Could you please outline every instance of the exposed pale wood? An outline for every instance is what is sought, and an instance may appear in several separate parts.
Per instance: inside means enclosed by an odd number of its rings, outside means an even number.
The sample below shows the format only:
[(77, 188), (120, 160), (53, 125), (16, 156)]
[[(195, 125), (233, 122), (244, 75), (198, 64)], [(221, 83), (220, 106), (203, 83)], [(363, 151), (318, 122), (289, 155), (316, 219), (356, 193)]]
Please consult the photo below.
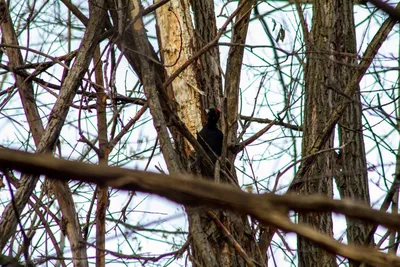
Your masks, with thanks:
[[(178, 173), (183, 169), (182, 164), (175, 151), (170, 139), (165, 115), (163, 112), (163, 106), (167, 106), (169, 104), (161, 101), (159, 92), (163, 89), (162, 85), (163, 71), (157, 63), (158, 59), (154, 52), (154, 50), (148, 40), (146, 32), (141, 16), (142, 8), (140, 0), (134, 0), (134, 1), (127, 3), (130, 11), (127, 15), (131, 26), (123, 33), (125, 35), (121, 36), (124, 45), (132, 44), (140, 54), (138, 56), (137, 52), (133, 54), (134, 58), (133, 60), (142, 76), (141, 78), (150, 109), (153, 119), (153, 123), (158, 135), (162, 152), (170, 173)], [(127, 32), (131, 36), (128, 40), (125, 36)]]
[[(209, 220), (209, 216), (205, 212), (187, 208), (190, 229), (193, 239), (192, 246), (194, 266), (243, 266), (249, 263), (249, 257), (258, 264), (263, 265), (263, 260), (260, 254), (251, 232), (248, 220), (243, 216), (235, 212), (228, 212), (220, 209), (216, 209), (212, 212), (217, 220), (226, 227), (225, 229), (234, 242), (230, 242), (221, 235), (221, 229)], [(226, 116), (230, 111), (226, 109), (222, 104), (220, 98), (222, 94), (221, 75), (221, 70), (219, 66), (219, 55), (217, 47), (209, 46), (218, 39), (226, 24), (217, 33), (215, 17), (214, 5), (213, 1), (206, 0), (204, 1), (193, 1), (194, 18), (196, 25), (196, 31), (198, 35), (198, 52), (205, 51), (199, 57), (199, 69), (198, 81), (202, 86), (205, 95), (202, 98), (201, 106), (208, 108), (218, 106), (222, 109), (222, 115)], [(249, 18), (253, 2), (240, 1), (236, 12), (236, 16), (231, 15), (235, 20), (233, 39), (238, 41), (238, 43), (244, 43), (246, 37)], [(230, 53), (228, 61), (232, 68), (227, 70), (235, 70), (232, 74), (232, 90), (239, 90), (239, 79), (243, 53), (243, 47), (239, 46), (234, 46), (235, 53)], [(221, 181), (236, 184), (235, 177), (228, 178), (223, 174)], [(223, 131), (227, 134), (227, 130), (224, 118), (221, 123)], [(238, 248), (243, 248), (246, 253), (236, 253)], [(237, 105), (234, 112), (237, 118)], [(203, 49), (208, 46), (211, 47), (207, 50)], [(236, 99), (234, 95), (231, 95), (234, 101)], [(222, 163), (223, 170), (226, 163)], [(211, 250), (211, 254), (207, 251)]]
[[(170, 0), (168, 4), (160, 7), (156, 11), (156, 17), (158, 28), (160, 51), (162, 59), (167, 75), (171, 75), (191, 57), (192, 57), (196, 47), (195, 40), (195, 35), (191, 19), (189, 1), (187, 0)], [(181, 119), (192, 134), (196, 136), (196, 132), (202, 128), (200, 100), (200, 91), (202, 91), (197, 81), (197, 64), (191, 64), (175, 79), (171, 83), (173, 93), (173, 97), (176, 103), (176, 112)]]

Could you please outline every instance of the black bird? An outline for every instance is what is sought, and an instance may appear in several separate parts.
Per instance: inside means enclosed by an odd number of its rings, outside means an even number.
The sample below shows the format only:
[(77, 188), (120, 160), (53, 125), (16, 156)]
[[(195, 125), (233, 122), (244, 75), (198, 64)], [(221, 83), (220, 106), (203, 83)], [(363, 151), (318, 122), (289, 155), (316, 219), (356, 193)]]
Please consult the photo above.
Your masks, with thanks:
[(208, 110), (207, 118), (207, 123), (203, 128), (198, 134), (197, 139), (198, 141), (214, 164), (218, 158), (213, 154), (215, 153), (218, 157), (221, 156), (222, 151), (223, 137), (223, 133), (217, 128), (217, 124), (220, 117), (220, 111), (216, 108), (212, 108)]

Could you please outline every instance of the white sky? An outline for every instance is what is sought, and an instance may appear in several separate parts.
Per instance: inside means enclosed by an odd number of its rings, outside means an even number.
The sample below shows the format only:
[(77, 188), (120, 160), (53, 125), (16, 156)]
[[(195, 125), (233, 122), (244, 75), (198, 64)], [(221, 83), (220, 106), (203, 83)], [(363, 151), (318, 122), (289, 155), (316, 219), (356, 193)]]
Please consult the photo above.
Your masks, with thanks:
[[(242, 114), (247, 115), (251, 113), (255, 96), (260, 80), (260, 75), (254, 76), (265, 71), (269, 71), (274, 74), (267, 77), (265, 85), (267, 98), (270, 105), (274, 105), (274, 114), (278, 113), (282, 108), (282, 99), (281, 88), (277, 82), (277, 77), (272, 66), (267, 67), (265, 61), (273, 63), (273, 54), (271, 48), (263, 48), (255, 50), (262, 59), (257, 58), (246, 51), (243, 62), (252, 66), (262, 66), (262, 68), (247, 69), (243, 70), (241, 80), (241, 88), (246, 91), (243, 96), (243, 110)], [(133, 225), (144, 225), (153, 222), (149, 227), (155, 227), (157, 221), (173, 217), (155, 228), (174, 231), (178, 227), (187, 231), (187, 223), (185, 214), (181, 206), (170, 202), (162, 198), (138, 192), (130, 206), (136, 210), (129, 217), (127, 222)], [(276, 34), (281, 25), (286, 31), (285, 41), (277, 43), (279, 47), (289, 51), (298, 50), (301, 44), (295, 40), (298, 29), (298, 20), (294, 17), (295, 11), (293, 5), (284, 9), (292, 12), (276, 12), (265, 19), (271, 28), (274, 22), (278, 23), (276, 29), (272, 34)], [(16, 121), (0, 117), (1, 140), (0, 144), (19, 149), (25, 149), (18, 140), (25, 140), (27, 133), (20, 130), (26, 127), (25, 118), (21, 115), (14, 117)], [(125, 151), (120, 157), (139, 151), (144, 147), (150, 148), (154, 143), (155, 132), (151, 122), (133, 131)], [(255, 177), (259, 179), (274, 177), (278, 170), (282, 170), (291, 163), (292, 159), (286, 153), (272, 160), (260, 162), (254, 160), (253, 165)], [(270, 156), (286, 150), (291, 150), (293, 140), (288, 137), (276, 140), (271, 144), (267, 142), (260, 145), (248, 147), (249, 159), (257, 160), (264, 156)], [(75, 142), (80, 138), (75, 126), (65, 125), (61, 133), (67, 140), (63, 143), (62, 154), (64, 158), (77, 159), (81, 157), (74, 151), (84, 151), (85, 147), (80, 143)], [(158, 241), (160, 234), (149, 235), (156, 240), (149, 240), (136, 234), (129, 233), (129, 238), (139, 238), (130, 244), (137, 250), (139, 242), (142, 248), (141, 253), (146, 252), (154, 254), (168, 252), (171, 246)], [(362, 52), (386, 16), (375, 16), (370, 25), (364, 21), (357, 29), (358, 46)], [(385, 122), (380, 124), (381, 119), (371, 114), (368, 118), (371, 125), (378, 124), (373, 129), (374, 133), (380, 136), (386, 136), (384, 140), (396, 151), (399, 140), (398, 134), (391, 129)], [(369, 172), (370, 186), (371, 202), (377, 209), (386, 191), (381, 175), (375, 169)], [(368, 163), (372, 165), (376, 165), (379, 172), (386, 171), (386, 178), (391, 182), (394, 172), (394, 166), (389, 164), (382, 169), (379, 165), (380, 159), (376, 149), (376, 144), (371, 138), (365, 138)], [(270, 44), (260, 23), (256, 21), (250, 25), (247, 43), (254, 45), (261, 45)], [(119, 93), (126, 94), (126, 90), (131, 90), (136, 78), (131, 71), (118, 71), (117, 77)], [(392, 56), (398, 59), (398, 36), (393, 36), (389, 42), (385, 42), (380, 51), (380, 56)], [(112, 229), (107, 237), (110, 241), (106, 248), (128, 254), (132, 253), (125, 243), (117, 248), (116, 232)], [(127, 193), (120, 193), (117, 198), (112, 198), (108, 217), (114, 212), (120, 211), (129, 197)], [(334, 215), (335, 237), (339, 237), (345, 229), (343, 216)], [(283, 189), (278, 193), (284, 193), (293, 176), (293, 171), (289, 171), (281, 179), (278, 187)], [(264, 106), (256, 109), (255, 117), (268, 118), (272, 119), (274, 115), (269, 108)], [(292, 266), (280, 249), (276, 249), (274, 253), (275, 259), (281, 266)], [(265, 141), (271, 140), (278, 136), (282, 137), (281, 127), (274, 126), (272, 130), (265, 135), (261, 139)], [(368, 14), (365, 7), (355, 6), (356, 24), (361, 23)], [(382, 82), (386, 88), (393, 86), (398, 77), (396, 71), (386, 75)], [(158, 165), (167, 170), (162, 158), (159, 153), (152, 159), (149, 170), (157, 171), (153, 165)], [(14, 97), (6, 112), (9, 116), (19, 114), (21, 110), (9, 108), (15, 106), (19, 106), (18, 97)], [(375, 85), (374, 77), (366, 76), (361, 83), (361, 88), (373, 89)], [(137, 110), (133, 108), (128, 108), (121, 113), (121, 120), (127, 122)], [(147, 162), (146, 160), (132, 160), (126, 167), (143, 169)], [(222, 65), (222, 70), (226, 68), (226, 62), (228, 47), (220, 46)], [(382, 148), (381, 155), (390, 164), (395, 162), (394, 155)], [(91, 133), (95, 133), (95, 113), (82, 113), (82, 116), (92, 116), (92, 126), (84, 125)], [(38, 100), (44, 103), (54, 102), (56, 98), (45, 92)], [(291, 248), (296, 249), (296, 236), (288, 233), (286, 240)], [(54, 44), (48, 49), (56, 54), (65, 54), (65, 47), (59, 48)], [(251, 173), (248, 164), (244, 165), (238, 160), (236, 166), (247, 173)], [(387, 60), (382, 67), (397, 67), (397, 60)], [(265, 126), (253, 123), (248, 133), (253, 133)], [(168, 236), (168, 240), (184, 240), (187, 235)], [(76, 110), (71, 110), (69, 114), (69, 121), (76, 119), (78, 114)], [(250, 179), (239, 174), (239, 181), (244, 184), (251, 183)], [(50, 113), (48, 107), (44, 105), (40, 107), (43, 117)], [(270, 6), (265, 3), (260, 6), (260, 12), (271, 10)], [(185, 258), (173, 262), (170, 266), (178, 266), (185, 263)], [(142, 138), (148, 137), (149, 142), (137, 143), (135, 137)], [(301, 150), (301, 138), (297, 137), (296, 143), (298, 154)], [(9, 192), (2, 190), (0, 194), (1, 199), (8, 198)], [(300, 93), (301, 85), (293, 83), (298, 97)], [(376, 99), (376, 93), (365, 94), (367, 99)], [(121, 61), (120, 69), (125, 70), (127, 65), (126, 60)], [(220, 27), (225, 21), (225, 17), (219, 17), (217, 21)], [(311, 13), (310, 9), (305, 9), (310, 26)], [(391, 106), (384, 107), (386, 112), (391, 113), (395, 107)], [(59, 78), (62, 69), (58, 68), (54, 75)], [(150, 34), (154, 33), (154, 27), (150, 24), (148, 28)], [(272, 189), (274, 180), (272, 178), (268, 188)], [(229, 42), (229, 38), (222, 38), (220, 42)], [(381, 98), (382, 103), (389, 102), (388, 98)], [(218, 5), (216, 14), (219, 14), (222, 6)], [(285, 62), (286, 66), (290, 65), (292, 58)], [(298, 71), (294, 68), (292, 72), (299, 76)], [(274, 241), (280, 243), (279, 238), (275, 236)], [(227, 7), (233, 9), (235, 5), (231, 4)], [(95, 251), (89, 250), (92, 257)], [(71, 143), (73, 147), (68, 146), (67, 141)], [(339, 196), (335, 188), (335, 197)], [(114, 223), (109, 223), (109, 227), (113, 227)], [(108, 266), (120, 266), (112, 263)], [(65, 31), (59, 35), (66, 36)], [(23, 128), (17, 125), (22, 122)], [(93, 155), (92, 162), (97, 160)], [(372, 135), (365, 130), (367, 136)], [(287, 77), (285, 82), (291, 81)], [(4, 206), (0, 206), (1, 213)], [(153, 45), (157, 45), (154, 39)]]

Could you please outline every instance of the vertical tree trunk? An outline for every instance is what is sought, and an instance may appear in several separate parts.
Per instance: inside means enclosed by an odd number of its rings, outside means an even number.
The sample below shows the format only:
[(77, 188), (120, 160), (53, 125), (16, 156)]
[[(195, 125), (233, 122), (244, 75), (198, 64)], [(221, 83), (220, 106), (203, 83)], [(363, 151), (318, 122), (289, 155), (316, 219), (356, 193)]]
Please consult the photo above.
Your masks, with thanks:
[[(244, 47), (239, 45), (230, 47), (226, 73), (224, 98), (225, 118), (224, 131), (225, 129), (224, 148), (223, 155), (225, 155), (231, 163), (232, 169), (231, 168), (232, 173), (235, 173), (234, 168), (234, 163), (236, 156), (236, 154), (226, 148), (237, 145), (238, 140), (237, 139), (238, 121), (240, 86), (241, 68), (243, 60)], [(257, 2), (253, 0), (249, 1), (244, 0), (240, 0), (238, 4), (241, 8), (236, 18), (232, 33), (231, 42), (235, 44), (245, 44), (247, 35), (251, 12), (254, 4)]]
[[(195, 42), (194, 31), (190, 14), (190, 7), (187, 0), (178, 1), (172, 0), (167, 4), (162, 6), (156, 10), (157, 31), (162, 61), (165, 66), (165, 71), (168, 77), (185, 63), (194, 53), (196, 47)], [(197, 64), (193, 63), (186, 68), (178, 77), (176, 77), (168, 87), (168, 95), (171, 101), (174, 105), (174, 110), (179, 117), (184, 123), (192, 135), (196, 136), (196, 132), (200, 130), (202, 125), (201, 114), (202, 107), (200, 101), (200, 89), (197, 80)], [(180, 171), (190, 171), (189, 162), (188, 160), (190, 153), (193, 149), (175, 128), (169, 128), (175, 140), (175, 149), (176, 149), (185, 169)]]
[[(202, 96), (202, 107), (208, 108), (220, 106), (220, 99), (222, 95), (222, 82), (219, 51), (218, 46), (216, 46), (211, 48), (199, 57), (198, 79), (199, 85), (203, 93)], [(201, 1), (192, 1), (191, 3), (193, 11), (193, 15), (195, 24), (195, 32), (197, 37), (197, 50), (200, 50), (204, 46), (211, 42), (217, 36), (217, 31), (215, 13), (213, 0), (205, 0)]]
[[(16, 77), (17, 83), (21, 82), (20, 87), (22, 101), (34, 136), (37, 153), (41, 153), (53, 151), (66, 118), (68, 112), (80, 82), (89, 64), (91, 56), (97, 43), (98, 45), (99, 32), (103, 29), (105, 13), (99, 8), (104, 6), (103, 1), (98, 1), (90, 2), (90, 20), (83, 39), (81, 43), (81, 48), (77, 56), (74, 64), (68, 73), (56, 102), (50, 114), (49, 121), (44, 131), (40, 118), (35, 118), (37, 116), (37, 109), (34, 103), (32, 92), (32, 84), (26, 83), (24, 78), (20, 77)], [(67, 183), (55, 181), (53, 185), (53, 189), (60, 206), (63, 216), (63, 222), (65, 226), (65, 230), (70, 242), (75, 266), (88, 266), (86, 248), (81, 242), (82, 237), (78, 220), (73, 202), (72, 195), (69, 190)], [(11, 202), (6, 208), (3, 214), (5, 215), (0, 222), (0, 231), (4, 234), (0, 240), (0, 248), (3, 249), (15, 231), (17, 224), (17, 219), (15, 215), (15, 209), (19, 215), (28, 201), (35, 187), (39, 177), (31, 175), (22, 175), (21, 182), (21, 186), (17, 190), (14, 196), (17, 204), (16, 209)], [(8, 43), (13, 45), (17, 44), (14, 30), (9, 27), (12, 27), (6, 4), (4, 1), (0, 1), (0, 5), (3, 9), (2, 15), (9, 18), (2, 21), (2, 25), (3, 36)], [(16, 67), (22, 63), (22, 57), (17, 50), (12, 49), (12, 65)], [(10, 35), (6, 38), (5, 31)]]
[[(399, 233), (394, 231), (393, 231), (390, 236), (389, 243), (389, 253), (394, 254), (396, 254), (399, 246)], [(398, 181), (400, 177), (400, 144), (399, 142), (397, 150), (396, 161), (395, 174), (394, 179)], [(392, 213), (396, 214), (400, 213), (398, 212), (399, 204), (399, 192), (397, 188), (396, 191), (393, 196), (392, 199)], [(397, 126), (397, 131), (399, 135), (400, 133), (400, 99), (398, 99), (397, 102), (397, 107), (398, 107), (396, 112)], [(398, 98), (400, 95), (400, 86), (398, 86), (397, 93)], [(400, 81), (398, 81), (398, 85), (400, 85)], [(400, 67), (400, 62), (398, 64)], [(400, 47), (399, 50), (400, 52)]]
[[(247, 254), (249, 258), (261, 263), (261, 258), (247, 220), (247, 216), (242, 216), (235, 213), (216, 210), (202, 210), (187, 208), (190, 232), (192, 239), (192, 262), (194, 266), (246, 266), (246, 260), (240, 256), (228, 239), (222, 232), (221, 227), (225, 227)], [(191, 23), (192, 19), (189, 10), (188, 1), (169, 1), (169, 6), (161, 7), (157, 11), (158, 32), (163, 62), (166, 66), (166, 71), (169, 75), (195, 53), (195, 42), (199, 43), (198, 49), (206, 45), (215, 38), (216, 34), (215, 20), (210, 22), (210, 19), (215, 19), (212, 1), (199, 2), (193, 3), (195, 12), (195, 20), (199, 36), (198, 40), (194, 39), (195, 35)], [(200, 57), (200, 71), (194, 63), (182, 73), (171, 84), (178, 115), (194, 135), (202, 126), (201, 117), (203, 108), (207, 108), (219, 105), (221, 93), (221, 76), (219, 66), (218, 48), (213, 48)], [(233, 49), (239, 53), (231, 53), (231, 61), (237, 64), (232, 64), (236, 77), (232, 78), (231, 94), (229, 98), (233, 100), (233, 115), (237, 121), (237, 103), (240, 73), (243, 51), (243, 47)], [(238, 43), (244, 43), (247, 32), (247, 27), (252, 5), (252, 1), (238, 17), (244, 17), (243, 23), (239, 23)], [(175, 147), (182, 151), (182, 144), (178, 133), (174, 135)], [(182, 162), (188, 162), (188, 159), (182, 159)], [(236, 133), (236, 127), (231, 133)], [(181, 157), (186, 153), (180, 153)], [(202, 100), (199, 95), (203, 95)]]
[[(338, 124), (339, 141), (342, 148), (339, 153), (335, 174), (336, 182), (341, 199), (350, 199), (362, 201), (368, 205), (370, 204), (368, 184), (367, 169), (362, 127), (362, 119), (360, 89), (358, 85), (356, 92), (348, 99), (342, 96), (338, 96), (339, 101), (347, 101), (349, 105)], [(332, 90), (341, 92), (350, 81), (354, 68), (357, 63), (357, 55), (355, 29), (353, 13), (353, 0), (341, 1), (336, 8), (337, 16), (335, 27), (336, 31), (336, 51), (338, 52), (335, 57), (337, 63), (337, 69), (336, 74), (331, 82)], [(347, 222), (347, 239), (349, 243), (360, 245), (364, 245), (366, 241), (369, 227), (367, 223), (357, 220), (346, 218)], [(355, 262), (350, 259), (350, 267), (360, 266), (360, 262)], [(341, 86), (335, 88), (335, 83)]]
[[(334, 99), (334, 93), (326, 86), (329, 81), (335, 74), (335, 66), (332, 60), (332, 55), (327, 55), (332, 49), (332, 45), (335, 40), (334, 30), (335, 10), (336, 6), (334, 1), (330, 1), (316, 0), (313, 5), (313, 14), (311, 35), (313, 39), (311, 42), (312, 46), (307, 47), (307, 63), (305, 77), (305, 101), (303, 143), (302, 153), (303, 157), (310, 156), (314, 142), (321, 134), (335, 104)], [(328, 140), (323, 147), (322, 150), (328, 149), (328, 151), (321, 154), (317, 157), (314, 163), (305, 175), (300, 178), (304, 181), (300, 187), (300, 194), (319, 194), (333, 197), (332, 182), (334, 152), (329, 150), (333, 145), (334, 132), (332, 131)], [(298, 266), (302, 267), (317, 266), (336, 266), (335, 256), (328, 253), (321, 247), (302, 237), (298, 237)], [(299, 213), (299, 223), (304, 223), (313, 226), (319, 231), (331, 236), (333, 235), (333, 231), (332, 218), (330, 213), (311, 213), (303, 214)]]
[[(108, 158), (109, 152), (108, 148), (107, 131), (106, 104), (106, 95), (104, 90), (105, 82), (104, 84), (103, 71), (100, 50), (100, 46), (97, 46), (94, 53), (93, 62), (95, 66), (95, 76), (96, 84), (101, 86), (96, 86), (97, 100), (96, 106), (97, 112), (97, 121), (99, 144), (98, 156), (100, 165), (108, 165)], [(108, 206), (108, 187), (97, 186), (95, 192), (97, 195), (96, 218), (96, 267), (105, 267), (105, 244), (106, 222), (106, 214)]]

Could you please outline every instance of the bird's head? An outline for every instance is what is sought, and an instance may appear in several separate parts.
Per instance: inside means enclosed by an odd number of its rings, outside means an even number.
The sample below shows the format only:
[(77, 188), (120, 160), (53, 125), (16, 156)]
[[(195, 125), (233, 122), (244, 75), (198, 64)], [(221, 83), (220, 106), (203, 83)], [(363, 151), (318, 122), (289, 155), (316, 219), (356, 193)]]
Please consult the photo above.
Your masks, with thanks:
[(207, 119), (207, 123), (212, 125), (216, 125), (220, 117), (220, 110), (217, 108), (211, 108), (208, 110)]

